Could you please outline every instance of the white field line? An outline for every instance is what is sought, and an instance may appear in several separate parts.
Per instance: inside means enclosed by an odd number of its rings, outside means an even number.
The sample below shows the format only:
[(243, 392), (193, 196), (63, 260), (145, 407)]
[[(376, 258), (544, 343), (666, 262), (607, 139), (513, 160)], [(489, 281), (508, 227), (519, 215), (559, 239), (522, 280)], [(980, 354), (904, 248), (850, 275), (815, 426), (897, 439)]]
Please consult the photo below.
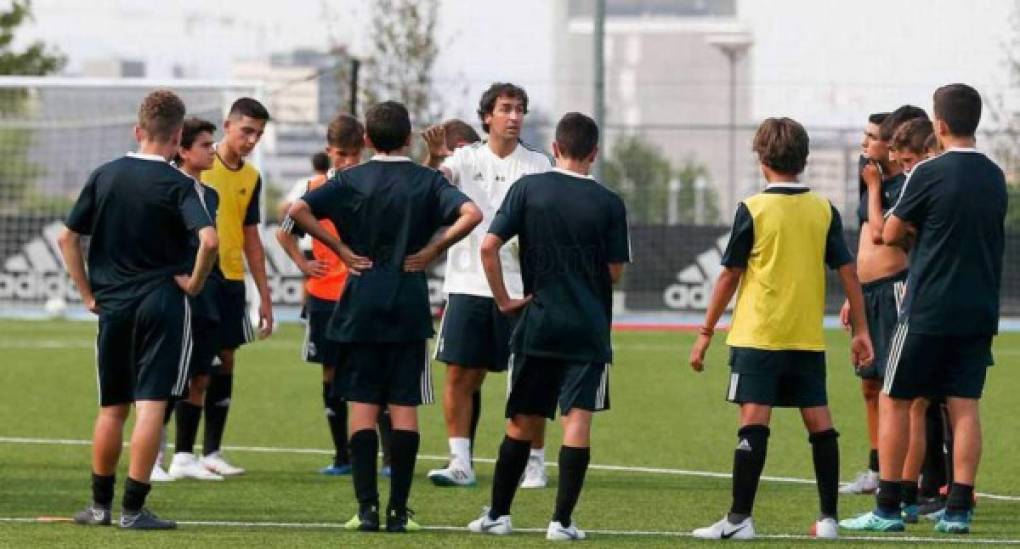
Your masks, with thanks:
[[(918, 543), (929, 542), (948, 544), (1007, 545), (1020, 545), (1020, 539), (993, 539), (965, 537), (934, 537), (889, 535), (891, 536), (853, 536), (840, 538), (845, 541), (852, 542)], [(245, 529), (252, 528), (307, 529), (343, 529), (343, 523), (310, 522), (302, 523), (263, 521), (184, 521), (176, 521), (181, 526), (209, 526)], [(628, 530), (598, 530), (586, 529), (587, 534), (615, 536), (692, 538), (691, 532), (677, 531)], [(41, 517), (37, 518), (17, 517), (0, 517), (0, 523), (68, 523), (71, 519), (58, 517)], [(811, 536), (792, 534), (757, 534), (756, 539), (792, 540), (815, 541)], [(438, 532), (466, 533), (466, 526), (441, 525), (423, 525), (423, 530)], [(546, 530), (542, 528), (514, 528), (514, 533), (544, 534)]]
[[(655, 474), (664, 475), (728, 479), (732, 477), (730, 473), (670, 468), (596, 464), (590, 464), (588, 469), (619, 472)], [(223, 446), (224, 450), (237, 452), (292, 454), (333, 455), (333, 450), (309, 448), (290, 448), (247, 446)], [(81, 446), (89, 446), (93, 443), (89, 440), (75, 439), (59, 439), (20, 437), (0, 437), (0, 444), (27, 444)], [(815, 479), (762, 475), (761, 480), (771, 482), (802, 484), (815, 484)], [(1020, 496), (978, 493), (979, 497), (1004, 501), (1020, 501)], [(419, 454), (417, 459), (445, 462), (450, 456)], [(482, 463), (496, 463), (494, 458), (474, 457), (474, 461)], [(556, 467), (557, 463), (547, 461), (548, 466)], [(173, 447), (173, 443), (168, 443), (168, 447)], [(125, 441), (124, 446), (129, 446)]]

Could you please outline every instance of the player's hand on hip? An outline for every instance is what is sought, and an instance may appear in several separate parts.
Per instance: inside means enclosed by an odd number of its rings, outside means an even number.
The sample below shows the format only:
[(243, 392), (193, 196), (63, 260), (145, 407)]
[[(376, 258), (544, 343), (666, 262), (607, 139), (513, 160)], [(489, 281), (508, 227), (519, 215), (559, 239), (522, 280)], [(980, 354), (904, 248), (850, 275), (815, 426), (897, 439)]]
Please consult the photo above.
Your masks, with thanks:
[(305, 276), (312, 278), (320, 278), (328, 274), (328, 267), (326, 263), (318, 260), (311, 260), (304, 262), (300, 269)]
[(711, 343), (711, 336), (706, 334), (699, 334), (690, 352), (689, 361), (691, 368), (696, 372), (702, 372), (704, 369), (704, 359), (707, 351)]
[(850, 318), (850, 308), (849, 301), (846, 299), (840, 311), (839, 317), (841, 324), (846, 331), (850, 332), (852, 328)]
[(345, 244), (341, 243), (339, 257), (347, 266), (350, 274), (357, 276), (361, 274), (361, 271), (371, 269), (373, 265), (371, 259), (356, 254)]
[(179, 287), (186, 295), (194, 297), (199, 292), (193, 286), (191, 282), (192, 278), (190, 275), (175, 275), (174, 279), (176, 283)]
[(427, 245), (416, 253), (406, 256), (403, 267), (405, 272), (415, 272), (424, 271), (435, 259), (438, 255), (439, 251), (431, 245)]
[(264, 339), (270, 336), (274, 328), (272, 306), (270, 301), (266, 300), (260, 303), (259, 314), (259, 339)]
[(421, 134), (424, 140), (431, 156), (442, 158), (450, 156), (451, 152), (448, 147), (446, 141), (446, 134), (445, 127), (440, 124), (428, 128)]
[(858, 368), (865, 367), (871, 365), (874, 359), (874, 351), (871, 339), (867, 333), (854, 335), (851, 344), (851, 348), (853, 364)]
[(533, 296), (529, 295), (519, 299), (515, 298), (510, 298), (502, 303), (497, 303), (497, 306), (502, 314), (507, 315), (512, 315), (518, 313), (533, 300)]

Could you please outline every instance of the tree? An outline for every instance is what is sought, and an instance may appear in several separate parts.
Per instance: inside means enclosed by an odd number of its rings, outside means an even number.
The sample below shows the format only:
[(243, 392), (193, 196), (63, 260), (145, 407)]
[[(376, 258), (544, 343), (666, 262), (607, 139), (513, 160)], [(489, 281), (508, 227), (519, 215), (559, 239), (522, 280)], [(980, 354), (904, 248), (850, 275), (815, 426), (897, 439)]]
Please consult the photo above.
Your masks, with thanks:
[[(16, 51), (11, 47), (17, 31), (21, 25), (31, 18), (31, 4), (29, 0), (14, 0), (6, 11), (0, 11), (0, 75), (42, 76), (59, 70), (65, 65), (65, 57), (39, 41), (34, 42), (22, 51)], [(16, 210), (33, 206), (40, 197), (31, 197), (32, 183), (41, 170), (26, 157), (32, 142), (32, 130), (10, 126), (0, 129), (0, 197), (4, 197), (5, 209)], [(25, 88), (0, 88), (0, 118), (9, 119), (24, 116), (29, 108), (29, 95)]]
[[(991, 138), (990, 149), (1003, 168), (1007, 179), (1009, 198), (1005, 227), (1014, 231), (1020, 231), (1020, 111), (1017, 103), (1010, 103), (1005, 96), (1000, 95), (986, 100), (988, 116), (999, 129)], [(1020, 87), (1020, 0), (1014, 0), (1010, 21), (1010, 35), (1006, 43), (1005, 54), (1005, 67), (1008, 80), (1006, 94), (1014, 97)]]
[(687, 159), (679, 169), (674, 169), (673, 165), (657, 147), (639, 136), (623, 136), (615, 142), (604, 166), (604, 176), (606, 184), (620, 194), (627, 205), (629, 219), (634, 223), (663, 224), (670, 222), (711, 224), (719, 221), (717, 198), (713, 189), (706, 186), (699, 189), (699, 180), (705, 181), (708, 171), (703, 165), (692, 159)]

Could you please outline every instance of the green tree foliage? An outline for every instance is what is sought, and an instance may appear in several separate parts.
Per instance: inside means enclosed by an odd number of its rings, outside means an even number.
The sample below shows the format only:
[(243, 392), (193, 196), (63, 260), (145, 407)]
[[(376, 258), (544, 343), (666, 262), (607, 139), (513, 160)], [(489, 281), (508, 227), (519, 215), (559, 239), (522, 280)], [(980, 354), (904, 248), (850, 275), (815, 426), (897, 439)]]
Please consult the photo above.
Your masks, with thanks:
[[(712, 224), (719, 222), (717, 197), (713, 189), (709, 187), (698, 189), (698, 181), (707, 179), (707, 168), (693, 159), (688, 159), (677, 169), (657, 147), (639, 136), (624, 136), (615, 142), (604, 165), (604, 177), (606, 184), (620, 194), (627, 205), (629, 218), (632, 223), (663, 224), (670, 222), (685, 224), (699, 223)], [(671, 180), (676, 188), (671, 192)]]
[[(32, 184), (41, 171), (26, 157), (32, 143), (32, 132), (21, 123), (30, 108), (30, 98), (27, 90), (19, 88), (0, 88), (0, 150), (4, 151), (0, 159), (0, 196), (5, 197), (4, 209), (21, 210), (37, 207), (41, 199)], [(43, 76), (60, 70), (65, 65), (65, 58), (39, 41), (29, 44), (24, 50), (18, 51), (12, 47), (17, 30), (31, 17), (31, 3), (27, 0), (14, 0), (5, 11), (0, 11), (0, 75)]]

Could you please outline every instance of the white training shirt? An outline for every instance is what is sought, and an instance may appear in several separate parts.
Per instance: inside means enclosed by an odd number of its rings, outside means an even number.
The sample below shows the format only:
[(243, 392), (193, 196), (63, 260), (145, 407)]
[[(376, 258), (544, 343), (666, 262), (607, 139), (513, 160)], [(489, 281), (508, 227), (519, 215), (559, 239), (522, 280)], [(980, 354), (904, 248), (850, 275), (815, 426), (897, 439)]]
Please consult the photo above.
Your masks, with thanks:
[[(489, 297), (493, 297), (481, 263), (480, 248), (492, 220), (502, 203), (511, 185), (522, 176), (549, 171), (552, 167), (549, 158), (543, 153), (519, 143), (512, 153), (504, 158), (498, 157), (490, 148), (484, 141), (461, 147), (443, 162), (442, 167), (450, 170), (453, 183), (474, 202), (483, 214), (483, 221), (466, 237), (448, 249), (444, 292)], [(507, 289), (512, 298), (523, 298), (523, 285), (516, 241), (500, 249), (503, 273)]]

